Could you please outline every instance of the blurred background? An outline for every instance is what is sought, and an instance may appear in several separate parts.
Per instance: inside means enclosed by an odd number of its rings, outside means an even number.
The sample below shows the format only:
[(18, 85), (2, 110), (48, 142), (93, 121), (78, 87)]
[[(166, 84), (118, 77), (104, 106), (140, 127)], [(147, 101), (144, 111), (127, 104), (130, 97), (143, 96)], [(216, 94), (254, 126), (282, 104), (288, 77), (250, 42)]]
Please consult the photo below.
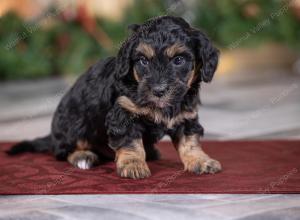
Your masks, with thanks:
[(221, 51), (220, 63), (215, 78), (211, 84), (202, 85), (201, 97), (203, 104), (200, 108), (200, 123), (205, 127), (205, 138), (222, 140), (233, 139), (296, 139), (300, 137), (300, 0), (189, 0), (169, 0), (165, 1), (153, 0), (67, 0), (63, 1), (53, 0), (0, 0), (0, 140), (16, 140), (32, 138), (49, 133), (52, 115), (61, 97), (81, 73), (99, 59), (116, 54), (121, 44), (129, 33), (126, 26), (133, 23), (141, 23), (154, 16), (167, 15), (181, 16), (194, 26), (203, 30)]

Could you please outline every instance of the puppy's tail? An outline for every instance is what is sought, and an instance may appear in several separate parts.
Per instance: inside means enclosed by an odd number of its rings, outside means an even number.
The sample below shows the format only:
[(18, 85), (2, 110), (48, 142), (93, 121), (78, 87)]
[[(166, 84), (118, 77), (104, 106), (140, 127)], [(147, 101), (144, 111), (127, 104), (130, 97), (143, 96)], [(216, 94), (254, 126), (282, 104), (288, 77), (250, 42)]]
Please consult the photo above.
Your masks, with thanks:
[(26, 152), (48, 152), (51, 148), (52, 145), (51, 136), (50, 135), (30, 141), (23, 141), (11, 147), (11, 149), (7, 150), (6, 153), (10, 155), (14, 155)]

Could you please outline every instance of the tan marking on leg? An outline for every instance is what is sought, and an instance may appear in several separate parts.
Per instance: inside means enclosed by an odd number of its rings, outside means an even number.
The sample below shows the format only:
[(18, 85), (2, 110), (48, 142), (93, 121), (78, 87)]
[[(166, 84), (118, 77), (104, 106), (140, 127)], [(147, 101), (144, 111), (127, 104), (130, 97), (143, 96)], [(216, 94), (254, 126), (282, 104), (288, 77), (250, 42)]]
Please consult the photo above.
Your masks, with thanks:
[(146, 57), (149, 59), (150, 59), (155, 56), (155, 51), (152, 47), (151, 45), (144, 43), (140, 43), (136, 49), (136, 51), (140, 52), (141, 53)]
[(221, 165), (218, 161), (211, 158), (204, 152), (200, 146), (199, 141), (199, 137), (198, 135), (194, 135), (188, 136), (183, 135), (179, 140), (178, 143), (174, 143), (179, 153), (180, 158), (184, 165), (184, 170), (198, 174), (207, 173), (215, 173), (221, 171)]
[(142, 141), (141, 139), (137, 139), (132, 142), (132, 146), (124, 147), (119, 148), (116, 152), (116, 157), (115, 159), (117, 168), (117, 172), (119, 176), (127, 178), (137, 179), (149, 177), (151, 173), (146, 162), (146, 157), (145, 152)]
[(80, 150), (90, 150), (91, 148), (89, 144), (86, 140), (78, 140), (76, 144), (77, 148), (75, 149)]
[(166, 47), (165, 53), (166, 53), (168, 57), (172, 58), (173, 57), (177, 54), (178, 54), (182, 53), (187, 50), (186, 46), (183, 45), (179, 43), (176, 43), (171, 46), (167, 48)]

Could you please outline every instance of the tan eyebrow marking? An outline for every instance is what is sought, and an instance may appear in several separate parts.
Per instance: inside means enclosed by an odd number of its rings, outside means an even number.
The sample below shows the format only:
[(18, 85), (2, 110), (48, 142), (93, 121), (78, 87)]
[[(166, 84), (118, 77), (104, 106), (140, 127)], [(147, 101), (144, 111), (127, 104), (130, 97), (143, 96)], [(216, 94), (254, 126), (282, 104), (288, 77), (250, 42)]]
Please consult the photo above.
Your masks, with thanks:
[(143, 54), (149, 59), (153, 57), (154, 57), (155, 53), (154, 49), (148, 44), (144, 43), (140, 43), (136, 49), (136, 51), (141, 52)]
[(167, 55), (167, 56), (171, 58), (172, 57), (176, 55), (177, 54), (181, 53), (185, 51), (187, 51), (187, 50), (186, 46), (183, 45), (179, 43), (176, 43), (171, 46), (167, 48), (166, 48), (165, 52)]

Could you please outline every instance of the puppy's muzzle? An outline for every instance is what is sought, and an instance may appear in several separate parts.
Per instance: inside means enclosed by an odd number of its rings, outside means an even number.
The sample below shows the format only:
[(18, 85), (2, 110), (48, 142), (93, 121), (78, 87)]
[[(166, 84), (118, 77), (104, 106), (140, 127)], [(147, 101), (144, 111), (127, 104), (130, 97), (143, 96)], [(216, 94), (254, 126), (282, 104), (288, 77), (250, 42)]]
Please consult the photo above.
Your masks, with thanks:
[(165, 95), (168, 89), (168, 86), (164, 84), (160, 85), (157, 85), (153, 86), (151, 90), (153, 95), (160, 98), (161, 97)]

